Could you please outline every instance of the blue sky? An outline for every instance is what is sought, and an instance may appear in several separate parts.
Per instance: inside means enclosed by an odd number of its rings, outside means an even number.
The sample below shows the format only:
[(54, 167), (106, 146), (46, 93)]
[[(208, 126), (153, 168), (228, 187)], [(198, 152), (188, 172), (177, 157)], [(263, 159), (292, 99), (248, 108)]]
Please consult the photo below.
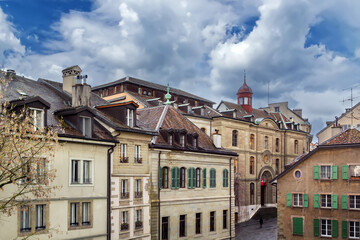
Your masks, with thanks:
[[(146, 1), (142, 0), (9, 0), (0, 0), (0, 64), (7, 68), (15, 69), (17, 73), (35, 79), (40, 77), (61, 81), (61, 70), (68, 66), (78, 64), (89, 77), (89, 81), (93, 86), (118, 79), (128, 75), (159, 83), (181, 88), (217, 102), (224, 100), (234, 101), (237, 88), (241, 86), (243, 78), (243, 69), (247, 70), (247, 80), (254, 92), (254, 106), (259, 107), (267, 105), (267, 83), (270, 82), (270, 102), (288, 101), (291, 108), (302, 108), (304, 116), (309, 118), (313, 126), (314, 134), (324, 126), (326, 121), (333, 120), (335, 116), (339, 116), (350, 103), (342, 103), (341, 99), (348, 98), (349, 91), (342, 90), (358, 83), (360, 72), (360, 17), (357, 10), (360, 9), (360, 2), (355, 0), (338, 1), (334, 0), (322, 1), (301, 0), (297, 1), (277, 0), (196, 0), (181, 0), (177, 1), (161, 0)], [(360, 95), (360, 89), (356, 89), (354, 95)]]

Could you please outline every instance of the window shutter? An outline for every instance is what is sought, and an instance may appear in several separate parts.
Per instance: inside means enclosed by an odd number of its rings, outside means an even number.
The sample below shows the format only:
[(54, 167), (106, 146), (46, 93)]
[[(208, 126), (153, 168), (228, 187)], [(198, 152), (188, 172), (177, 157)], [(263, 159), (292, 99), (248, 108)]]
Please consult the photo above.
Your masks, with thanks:
[(171, 167), (171, 189), (175, 189), (176, 188), (175, 184), (176, 178), (175, 174), (177, 174), (175, 172), (176, 170), (174, 166), (172, 169)]
[(191, 175), (192, 173), (191, 168), (188, 168), (188, 188), (190, 189), (192, 185), (192, 183), (191, 178), (192, 180)]
[(342, 209), (347, 209), (348, 207), (348, 195), (342, 195)]
[(332, 179), (338, 179), (338, 166), (337, 165), (333, 165), (332, 168)]
[(196, 184), (196, 169), (194, 168), (192, 168), (192, 188), (195, 188)]
[(337, 220), (333, 220), (332, 223), (332, 236), (336, 238), (338, 237), (338, 222)]
[(319, 219), (315, 219), (313, 220), (314, 226), (314, 236), (317, 236), (315, 237), (319, 236)]
[(319, 194), (314, 194), (314, 208), (319, 208)]
[(348, 222), (346, 221), (342, 221), (342, 238), (347, 238), (347, 232), (348, 234), (347, 229)]
[(319, 166), (313, 166), (313, 178), (315, 179), (319, 179)]
[(298, 235), (303, 235), (303, 218), (295, 218), (294, 216), (293, 221), (293, 234)]
[(303, 195), (304, 199), (303, 207), (308, 207), (308, 194), (305, 194)]
[(159, 188), (162, 189), (162, 180), (163, 182), (162, 175), (162, 167), (159, 167)]
[(343, 179), (347, 180), (348, 178), (348, 165), (343, 165), (342, 168), (342, 179)]
[(213, 169), (213, 187), (216, 188), (216, 171), (217, 170)]
[(228, 187), (228, 174), (227, 169), (224, 169), (223, 172), (223, 187)]
[(176, 170), (177, 168), (177, 185), (176, 186), (178, 190), (180, 187), (180, 168), (177, 167)]
[(332, 195), (332, 207), (333, 209), (337, 209), (338, 207), (338, 195), (334, 195), (336, 194)]
[(206, 168), (204, 168), (203, 171), (202, 176), (203, 174), (203, 188), (206, 188), (206, 179), (207, 181), (206, 177), (207, 179), (206, 174)]
[(286, 205), (287, 207), (291, 207), (292, 205), (292, 194), (290, 193), (289, 192), (286, 196)]

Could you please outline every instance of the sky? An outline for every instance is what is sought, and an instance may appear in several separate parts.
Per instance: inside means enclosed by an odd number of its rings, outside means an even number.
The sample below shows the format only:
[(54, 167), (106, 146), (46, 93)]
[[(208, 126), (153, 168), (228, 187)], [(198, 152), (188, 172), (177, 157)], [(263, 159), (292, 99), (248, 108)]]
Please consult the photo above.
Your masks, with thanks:
[(315, 134), (325, 126), (325, 121), (333, 120), (351, 106), (349, 89), (353, 87), (354, 104), (360, 100), (355, 97), (360, 96), (360, 16), (360, 0), (335, 0), (319, 1), (301, 0), (295, 1), (281, 0), (115, 0), (0, 0), (0, 66), (5, 69), (14, 69), (19, 74), (33, 79), (44, 78), (62, 82), (61, 69), (78, 64), (89, 77), (88, 82), (93, 86), (117, 80), (125, 76), (130, 76), (182, 89), (219, 103), (224, 100), (236, 102), (236, 92), (243, 82), (243, 73), (246, 69), (247, 84), (253, 89), (253, 104), (255, 108), (267, 106), (269, 89), (269, 102), (289, 102), (289, 108), (302, 108), (304, 117), (309, 119), (313, 127), (314, 140), (317, 140)]

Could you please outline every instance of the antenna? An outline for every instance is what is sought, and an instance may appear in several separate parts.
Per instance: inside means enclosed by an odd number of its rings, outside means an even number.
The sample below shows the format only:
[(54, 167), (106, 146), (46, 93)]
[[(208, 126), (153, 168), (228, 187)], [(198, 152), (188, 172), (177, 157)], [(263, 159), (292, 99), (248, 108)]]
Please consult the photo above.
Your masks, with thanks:
[(268, 106), (269, 104), (269, 86), (270, 80), (268, 80)]
[(359, 87), (360, 85), (360, 84), (357, 84), (349, 88), (343, 89), (343, 91), (351, 89), (350, 90), (350, 98), (342, 100), (341, 102), (345, 103), (346, 101), (350, 101), (351, 103), (350, 113), (351, 119), (351, 128), (353, 128), (353, 117), (354, 119), (353, 112), (353, 100), (360, 97), (360, 96), (358, 96), (354, 97), (353, 94), (353, 89)]

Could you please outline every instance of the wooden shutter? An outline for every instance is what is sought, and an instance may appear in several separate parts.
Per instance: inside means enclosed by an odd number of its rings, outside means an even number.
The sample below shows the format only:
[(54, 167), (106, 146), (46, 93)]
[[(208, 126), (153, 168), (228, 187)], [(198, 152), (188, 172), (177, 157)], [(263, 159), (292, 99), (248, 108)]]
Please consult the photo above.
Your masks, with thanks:
[(319, 166), (313, 166), (313, 179), (319, 179)]
[(176, 175), (175, 177), (176, 172), (176, 168), (174, 167), (172, 168), (171, 169), (171, 189), (175, 189), (176, 187)]
[(286, 205), (287, 207), (291, 207), (292, 205), (292, 195), (293, 194), (290, 193), (286, 194)]
[(314, 194), (314, 208), (319, 208), (319, 194)]
[(213, 187), (216, 188), (216, 171), (217, 170), (213, 169)]
[(192, 188), (195, 188), (196, 184), (196, 169), (194, 168), (192, 168)]
[(348, 177), (348, 165), (343, 165), (342, 168), (342, 179), (346, 179), (347, 181)]
[(203, 188), (206, 188), (206, 184), (207, 180), (206, 177), (207, 179), (206, 172), (206, 168), (204, 168), (202, 172), (203, 182)]
[(348, 233), (347, 229), (348, 223), (347, 221), (342, 221), (342, 238), (347, 238)]
[(314, 225), (313, 228), (314, 232), (314, 236), (317, 236), (315, 237), (319, 236), (319, 219), (314, 219), (313, 221)]
[(223, 172), (223, 187), (228, 187), (228, 173), (227, 169), (224, 169)]
[(163, 180), (162, 177), (162, 167), (159, 167), (159, 187), (161, 190), (163, 186), (162, 185)]
[(298, 218), (294, 217), (293, 220), (293, 234), (296, 235), (303, 235), (303, 218)]
[(342, 195), (342, 209), (347, 209), (348, 207), (348, 195)]
[(303, 207), (308, 207), (308, 194), (304, 194), (303, 197), (304, 202), (303, 203)]
[(188, 188), (190, 189), (192, 185), (192, 179), (191, 181), (192, 178), (191, 177), (192, 173), (191, 168), (188, 168)]
[(332, 195), (332, 207), (333, 209), (337, 209), (338, 207), (338, 195), (334, 195), (336, 194)]
[(338, 166), (337, 165), (333, 165), (332, 168), (332, 179), (338, 179)]
[(338, 236), (338, 221), (336, 220), (332, 220), (332, 237), (333, 237), (337, 238)]
[(177, 166), (175, 169), (176, 174), (176, 178), (175, 185), (176, 189), (179, 189), (180, 185), (180, 170)]

